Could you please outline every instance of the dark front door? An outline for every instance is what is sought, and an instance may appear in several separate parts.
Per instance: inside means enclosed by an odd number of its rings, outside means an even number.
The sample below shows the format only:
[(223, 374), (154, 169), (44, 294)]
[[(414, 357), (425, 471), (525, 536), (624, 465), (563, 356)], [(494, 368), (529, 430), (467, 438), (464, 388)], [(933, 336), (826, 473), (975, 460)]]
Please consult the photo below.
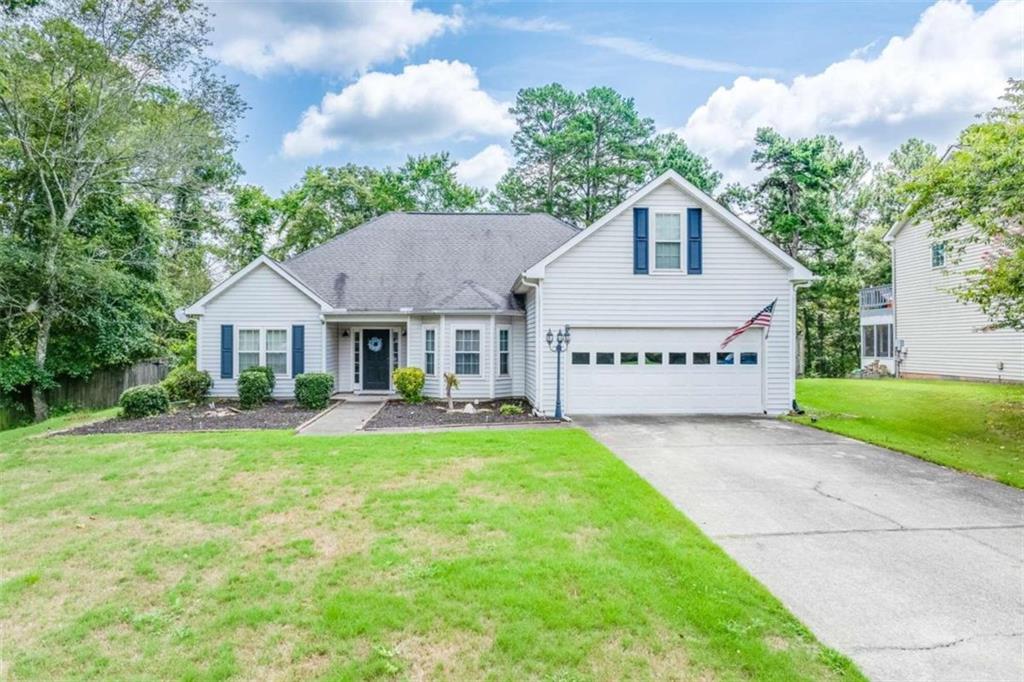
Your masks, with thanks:
[(388, 390), (390, 386), (389, 372), (390, 330), (365, 329), (362, 333), (362, 356), (363, 360), (362, 377), (362, 390)]

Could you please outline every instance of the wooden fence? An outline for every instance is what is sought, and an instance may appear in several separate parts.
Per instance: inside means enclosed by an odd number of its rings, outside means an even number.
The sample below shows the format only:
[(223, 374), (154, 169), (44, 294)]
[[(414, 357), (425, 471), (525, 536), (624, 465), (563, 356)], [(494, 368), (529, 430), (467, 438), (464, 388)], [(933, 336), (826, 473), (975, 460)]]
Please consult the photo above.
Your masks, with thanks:
[[(58, 379), (58, 386), (46, 392), (46, 398), (51, 408), (61, 408), (67, 406), (90, 409), (101, 409), (116, 405), (121, 393), (126, 389), (137, 385), (157, 383), (165, 377), (169, 370), (169, 363), (165, 358), (137, 362), (133, 366), (105, 368), (96, 371), (87, 379)], [(16, 426), (17, 415), (14, 411), (7, 412), (0, 410), (0, 430)]]

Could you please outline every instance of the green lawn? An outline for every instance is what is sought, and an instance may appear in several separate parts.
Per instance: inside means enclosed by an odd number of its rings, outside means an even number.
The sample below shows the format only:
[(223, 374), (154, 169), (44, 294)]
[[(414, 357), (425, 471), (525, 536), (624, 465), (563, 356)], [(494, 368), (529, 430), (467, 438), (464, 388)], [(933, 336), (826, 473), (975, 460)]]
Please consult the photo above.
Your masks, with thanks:
[[(803, 379), (797, 382), (797, 400), (809, 414), (794, 420), (823, 429), (894, 449), (934, 462), (1024, 488), (1024, 386), (930, 380)], [(810, 424), (812, 414), (818, 422)]]
[(45, 425), (0, 434), (0, 507), (2, 514), (0, 613), (5, 677), (32, 679), (551, 679), (863, 679), (846, 658), (824, 647), (767, 592), (641, 479), (581, 430), (522, 430), (317, 438), (274, 432), (37, 438)]

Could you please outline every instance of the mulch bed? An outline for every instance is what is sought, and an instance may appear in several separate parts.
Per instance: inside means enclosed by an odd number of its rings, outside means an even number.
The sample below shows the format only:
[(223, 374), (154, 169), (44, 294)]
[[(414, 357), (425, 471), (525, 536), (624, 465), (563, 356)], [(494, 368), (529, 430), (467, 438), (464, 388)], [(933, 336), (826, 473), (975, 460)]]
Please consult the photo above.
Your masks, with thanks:
[[(473, 414), (462, 412), (467, 402), (454, 401), (455, 412), (447, 412), (447, 401), (429, 401), (418, 404), (410, 404), (400, 401), (388, 401), (376, 415), (363, 426), (364, 430), (396, 428), (422, 428), (448, 426), (491, 425), (510, 425), (526, 423), (558, 423), (551, 419), (534, 415), (528, 402), (520, 400), (497, 400), (474, 402), (477, 412)], [(520, 415), (502, 415), (499, 411), (500, 406), (507, 403), (519, 404), (525, 411)]]
[(303, 408), (292, 402), (275, 401), (256, 409), (239, 411), (237, 403), (223, 402), (195, 407), (181, 407), (168, 414), (135, 419), (115, 418), (83, 425), (60, 433), (59, 435), (82, 435), (112, 433), (177, 432), (240, 429), (282, 429), (295, 428), (315, 415), (320, 411)]

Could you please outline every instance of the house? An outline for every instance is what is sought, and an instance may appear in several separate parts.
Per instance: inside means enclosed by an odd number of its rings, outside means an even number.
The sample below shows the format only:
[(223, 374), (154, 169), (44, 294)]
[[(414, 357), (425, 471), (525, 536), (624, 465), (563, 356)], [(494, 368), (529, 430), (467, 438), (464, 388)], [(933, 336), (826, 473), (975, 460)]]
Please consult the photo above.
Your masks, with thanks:
[[(443, 397), (443, 373), (454, 372), (460, 377), (459, 400), (525, 396), (539, 413), (554, 414), (556, 398), (556, 357), (545, 341), (546, 332), (571, 326), (571, 342), (562, 362), (561, 391), (565, 413), (673, 413), (780, 414), (790, 409), (794, 396), (795, 289), (811, 280), (812, 274), (748, 225), (676, 173), (670, 170), (641, 188), (584, 231), (545, 215), (388, 213), (282, 263), (262, 256), (218, 285), (183, 313), (197, 324), (197, 366), (214, 376), (214, 396), (234, 396), (238, 372), (254, 364), (270, 365), (279, 375), (275, 391), (280, 398), (292, 395), (294, 376), (307, 370), (332, 373), (339, 393), (390, 393), (392, 368), (409, 365), (425, 369), (427, 396)], [(720, 344), (731, 331), (777, 298), (770, 334), (753, 327), (721, 351)]]
[(894, 374), (896, 370), (894, 339), (894, 308), (895, 304), (892, 294), (892, 285), (881, 285), (860, 290), (860, 314), (861, 368), (884, 368), (885, 373)]
[(1024, 332), (992, 328), (990, 321), (977, 305), (959, 302), (952, 292), (966, 281), (968, 272), (982, 266), (987, 245), (969, 239), (965, 228), (940, 241), (931, 235), (931, 223), (904, 221), (891, 228), (884, 238), (891, 248), (893, 281), (890, 296), (894, 303), (892, 342), (890, 348), (894, 355), (896, 373), (903, 377), (949, 378), (998, 381), (1024, 381)]

